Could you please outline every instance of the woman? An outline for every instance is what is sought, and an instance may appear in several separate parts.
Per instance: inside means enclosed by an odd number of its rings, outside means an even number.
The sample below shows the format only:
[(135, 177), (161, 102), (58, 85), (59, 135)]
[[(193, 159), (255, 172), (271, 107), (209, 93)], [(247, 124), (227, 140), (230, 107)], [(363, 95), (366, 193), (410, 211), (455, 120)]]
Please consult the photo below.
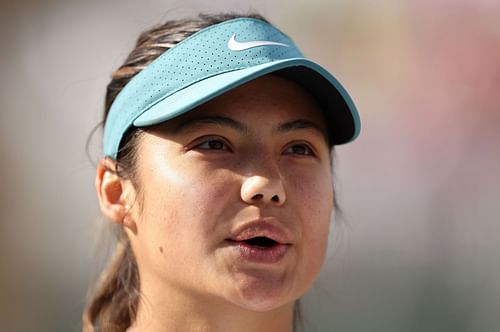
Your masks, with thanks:
[(293, 327), (295, 304), (310, 286), (320, 270), (326, 250), (329, 225), (335, 202), (332, 177), (332, 157), (333, 145), (349, 142), (359, 134), (359, 119), (353, 103), (345, 90), (325, 69), (304, 58), (290, 39), (258, 15), (242, 17), (235, 15), (201, 15), (195, 19), (171, 21), (142, 34), (125, 64), (115, 72), (107, 90), (104, 135), (104, 157), (98, 165), (96, 176), (96, 188), (102, 214), (118, 225), (119, 239), (114, 257), (89, 301), (84, 317), (84, 331), (290, 331)]

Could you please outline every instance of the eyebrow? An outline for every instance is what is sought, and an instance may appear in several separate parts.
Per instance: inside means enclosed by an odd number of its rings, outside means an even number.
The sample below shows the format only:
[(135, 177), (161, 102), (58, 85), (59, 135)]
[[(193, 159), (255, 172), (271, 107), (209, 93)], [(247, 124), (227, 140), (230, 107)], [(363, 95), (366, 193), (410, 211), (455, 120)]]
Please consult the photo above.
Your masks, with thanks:
[(326, 131), (321, 127), (315, 123), (307, 120), (300, 119), (288, 122), (279, 125), (276, 131), (282, 133), (289, 132), (294, 130), (303, 129), (311, 129), (315, 131), (325, 138), (328, 142), (328, 135)]
[[(192, 118), (181, 123), (173, 129), (173, 134), (178, 134), (188, 130), (192, 127), (202, 124), (210, 124), (232, 128), (237, 131), (243, 133), (249, 133), (250, 131), (248, 126), (231, 118), (223, 116), (202, 116), (198, 117)], [(307, 120), (299, 119), (283, 123), (276, 127), (272, 132), (279, 133), (285, 133), (296, 130), (305, 129), (311, 129), (322, 135), (327, 142), (328, 140), (328, 134), (324, 129), (315, 123)]]
[(215, 125), (229, 127), (237, 131), (246, 133), (250, 129), (245, 125), (235, 120), (228, 117), (220, 116), (203, 116), (201, 117), (196, 117), (183, 122), (174, 128), (173, 133), (178, 134), (189, 129), (191, 127), (201, 124), (213, 124)]

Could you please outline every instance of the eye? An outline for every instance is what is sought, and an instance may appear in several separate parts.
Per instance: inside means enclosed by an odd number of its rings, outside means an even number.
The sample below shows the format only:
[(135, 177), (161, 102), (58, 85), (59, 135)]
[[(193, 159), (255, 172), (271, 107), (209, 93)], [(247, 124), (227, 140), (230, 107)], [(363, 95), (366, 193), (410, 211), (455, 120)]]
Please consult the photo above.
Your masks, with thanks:
[(287, 148), (284, 153), (287, 154), (299, 155), (308, 156), (314, 156), (315, 154), (311, 147), (306, 144), (294, 144), (288, 147)]
[(228, 145), (223, 141), (225, 140), (219, 139), (214, 138), (212, 139), (208, 139), (197, 145), (195, 148), (203, 150), (230, 150)]

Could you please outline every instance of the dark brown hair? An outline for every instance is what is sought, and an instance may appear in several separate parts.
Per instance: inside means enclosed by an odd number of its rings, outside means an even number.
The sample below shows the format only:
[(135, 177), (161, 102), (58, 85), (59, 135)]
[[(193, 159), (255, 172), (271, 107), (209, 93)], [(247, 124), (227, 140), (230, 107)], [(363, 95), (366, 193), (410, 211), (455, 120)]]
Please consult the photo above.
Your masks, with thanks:
[[(127, 236), (121, 227), (116, 227), (117, 239), (115, 251), (91, 293), (88, 300), (83, 316), (83, 331), (88, 332), (100, 331), (113, 332), (124, 331), (134, 323), (140, 296), (139, 288), (140, 282), (136, 261)], [(107, 87), (105, 102), (104, 121), (105, 122), (112, 103), (123, 88), (132, 78), (160, 55), (192, 34), (204, 28), (233, 18), (244, 17), (256, 18), (268, 22), (263, 17), (257, 14), (246, 15), (228, 14), (209, 15), (201, 14), (194, 18), (168, 21), (142, 33), (139, 37), (135, 47), (129, 55), (122, 66), (112, 73), (112, 78)], [(119, 176), (130, 179), (136, 187), (137, 183), (135, 179), (136, 151), (137, 142), (143, 131), (139, 129), (134, 129), (126, 134), (116, 160), (116, 171)], [(297, 300), (294, 311), (294, 329), (299, 327), (301, 319), (300, 307)]]

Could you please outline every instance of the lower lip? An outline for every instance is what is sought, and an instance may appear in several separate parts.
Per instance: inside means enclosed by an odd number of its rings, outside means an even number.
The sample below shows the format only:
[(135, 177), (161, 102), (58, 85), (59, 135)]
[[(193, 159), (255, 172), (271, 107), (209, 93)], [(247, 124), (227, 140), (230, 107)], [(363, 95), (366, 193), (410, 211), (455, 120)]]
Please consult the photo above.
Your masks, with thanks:
[(283, 259), (289, 248), (289, 245), (283, 244), (276, 244), (271, 247), (266, 248), (262, 247), (253, 246), (244, 242), (240, 241), (230, 241), (231, 244), (237, 248), (241, 257), (245, 260), (254, 263), (267, 264), (271, 264), (276, 263)]

